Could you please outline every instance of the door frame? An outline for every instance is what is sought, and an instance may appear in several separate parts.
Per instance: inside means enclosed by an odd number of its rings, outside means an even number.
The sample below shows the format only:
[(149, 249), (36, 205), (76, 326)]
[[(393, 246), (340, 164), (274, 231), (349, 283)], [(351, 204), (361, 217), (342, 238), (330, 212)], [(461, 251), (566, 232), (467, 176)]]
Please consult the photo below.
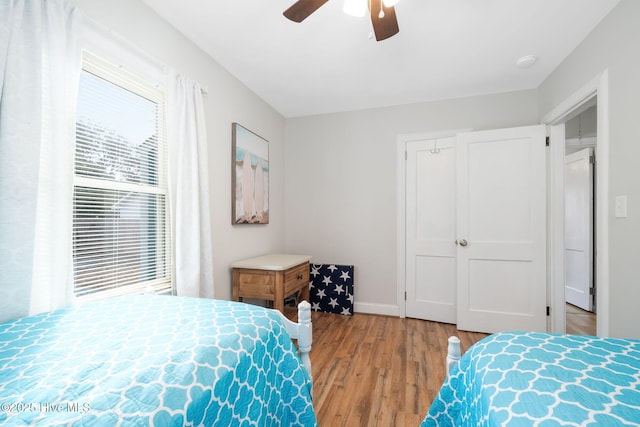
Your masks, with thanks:
[(550, 183), (549, 206), (549, 261), (550, 282), (551, 332), (566, 333), (566, 315), (564, 281), (564, 183), (565, 123), (583, 111), (597, 100), (597, 140), (595, 153), (598, 169), (596, 176), (596, 251), (596, 278), (597, 336), (609, 336), (609, 190), (609, 85), (608, 70), (606, 69), (542, 117), (542, 123), (549, 126), (550, 134), (550, 160), (549, 177)]
[(400, 318), (406, 318), (406, 302), (405, 298), (406, 292), (406, 186), (406, 144), (411, 141), (426, 140), (450, 137), (454, 137), (459, 133), (472, 131), (468, 129), (438, 131), (412, 134), (402, 134), (397, 137), (397, 145), (396, 149), (397, 161), (397, 213), (396, 217), (397, 255), (396, 261), (397, 269), (397, 300), (398, 314)]

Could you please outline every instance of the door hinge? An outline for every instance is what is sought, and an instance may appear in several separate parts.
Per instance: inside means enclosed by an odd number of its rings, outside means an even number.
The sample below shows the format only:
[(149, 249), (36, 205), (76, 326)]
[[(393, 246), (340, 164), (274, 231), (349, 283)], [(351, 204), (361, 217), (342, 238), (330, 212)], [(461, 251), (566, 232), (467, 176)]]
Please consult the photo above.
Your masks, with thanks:
[(550, 306), (546, 306), (546, 316), (550, 316)]
[(595, 164), (596, 162), (595, 155), (590, 155), (589, 160), (590, 164)]
[(545, 143), (547, 147), (550, 146), (550, 138), (548, 135), (545, 140)]
[(594, 287), (590, 287), (589, 290), (589, 295), (595, 295), (596, 291), (595, 293), (595, 289)]
[(407, 153), (406, 149), (404, 153), (405, 157), (404, 155), (405, 159), (406, 161), (408, 156)]
[(405, 302), (407, 299), (407, 293), (405, 290), (404, 295)]

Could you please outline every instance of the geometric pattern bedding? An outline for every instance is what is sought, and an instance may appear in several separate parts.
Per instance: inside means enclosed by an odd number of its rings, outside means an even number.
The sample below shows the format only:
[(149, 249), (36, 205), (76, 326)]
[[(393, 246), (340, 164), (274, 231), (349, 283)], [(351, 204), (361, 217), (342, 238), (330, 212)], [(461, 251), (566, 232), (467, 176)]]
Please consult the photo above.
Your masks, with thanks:
[(481, 340), (469, 349), (450, 372), (421, 426), (619, 426), (640, 425), (640, 341), (635, 340), (541, 333), (499, 333)]
[(317, 426), (310, 394), (311, 382), (294, 345), (276, 313), (264, 308), (235, 302), (181, 297), (142, 295), (115, 298), (73, 306), (0, 324), (0, 425), (140, 426), (227, 425), (248, 426)]

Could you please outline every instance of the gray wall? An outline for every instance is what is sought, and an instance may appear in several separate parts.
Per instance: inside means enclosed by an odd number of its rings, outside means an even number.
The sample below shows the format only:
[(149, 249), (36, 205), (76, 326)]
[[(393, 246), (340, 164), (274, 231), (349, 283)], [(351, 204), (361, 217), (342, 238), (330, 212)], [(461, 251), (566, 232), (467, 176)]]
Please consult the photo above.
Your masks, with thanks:
[[(205, 100), (210, 162), (216, 298), (230, 298), (229, 263), (237, 259), (268, 252), (281, 251), (309, 253), (316, 262), (352, 263), (356, 265), (356, 303), (364, 311), (387, 311), (396, 307), (396, 199), (397, 195), (396, 152), (398, 135), (467, 128), (488, 129), (532, 124), (605, 69), (609, 69), (610, 91), (610, 207), (615, 196), (627, 194), (629, 203), (629, 218), (610, 220), (610, 335), (640, 337), (640, 316), (634, 304), (640, 300), (640, 287), (634, 267), (634, 244), (640, 234), (640, 217), (635, 213), (640, 199), (636, 161), (640, 152), (640, 127), (636, 125), (640, 111), (640, 49), (640, 1), (624, 0), (537, 90), (301, 118), (286, 120), (138, 0), (75, 0), (81, 11), (121, 35), (153, 56), (210, 88)], [(231, 124), (236, 121), (270, 141), (270, 224), (265, 226), (231, 226), (230, 200)]]
[(286, 246), (288, 251), (313, 255), (312, 262), (355, 264), (355, 302), (357, 311), (388, 314), (397, 314), (397, 270), (404, 267), (397, 265), (396, 201), (398, 196), (397, 167), (398, 136), (404, 134), (433, 132), (473, 128), (477, 130), (537, 124), (537, 109), (536, 92), (532, 90), (336, 114), (290, 119), (286, 120)]
[[(640, 338), (640, 311), (637, 306), (640, 299), (640, 280), (638, 276), (638, 241), (640, 237), (640, 177), (638, 173), (638, 161), (640, 154), (640, 24), (640, 2), (635, 0), (623, 0), (553, 73), (546, 80), (538, 89), (539, 101), (539, 116), (542, 117), (604, 70), (608, 68), (609, 78), (610, 172), (609, 198), (610, 270), (609, 279), (610, 307), (610, 335)], [(613, 214), (614, 198), (619, 195), (628, 195), (628, 218), (616, 219)]]
[[(207, 127), (212, 216), (215, 297), (221, 299), (231, 299), (229, 264), (236, 260), (269, 252), (284, 252), (285, 223), (284, 218), (284, 118), (192, 43), (185, 38), (139, 0), (74, 0), (83, 14), (92, 18), (161, 62), (208, 87), (208, 94), (204, 98)], [(237, 122), (268, 140), (270, 144), (270, 225), (231, 226), (231, 122)]]

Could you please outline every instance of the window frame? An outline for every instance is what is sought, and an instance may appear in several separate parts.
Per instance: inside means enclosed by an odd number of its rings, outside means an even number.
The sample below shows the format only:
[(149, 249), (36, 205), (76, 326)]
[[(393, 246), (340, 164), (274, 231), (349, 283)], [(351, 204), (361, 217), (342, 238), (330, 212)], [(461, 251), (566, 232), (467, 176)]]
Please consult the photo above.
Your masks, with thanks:
[[(73, 197), (72, 203), (75, 207), (76, 199), (75, 190), (80, 187), (118, 192), (130, 192), (164, 197), (164, 203), (155, 203), (156, 215), (155, 239), (155, 260), (164, 260), (155, 270), (165, 273), (160, 277), (132, 284), (104, 288), (94, 292), (77, 296), (76, 283), (76, 272), (75, 237), (72, 235), (73, 252), (73, 275), (72, 292), (75, 301), (81, 302), (105, 298), (118, 295), (137, 294), (151, 292), (161, 294), (173, 294), (175, 287), (173, 276), (174, 262), (172, 248), (172, 236), (170, 224), (168, 176), (168, 149), (166, 135), (166, 113), (164, 88), (151, 79), (143, 77), (110, 60), (103, 58), (85, 48), (82, 60), (82, 73), (90, 73), (126, 90), (149, 100), (157, 105), (158, 124), (157, 129), (157, 185), (135, 183), (84, 176), (76, 174), (76, 164), (77, 136), (74, 142)], [(72, 234), (76, 233), (76, 224), (73, 220)]]

